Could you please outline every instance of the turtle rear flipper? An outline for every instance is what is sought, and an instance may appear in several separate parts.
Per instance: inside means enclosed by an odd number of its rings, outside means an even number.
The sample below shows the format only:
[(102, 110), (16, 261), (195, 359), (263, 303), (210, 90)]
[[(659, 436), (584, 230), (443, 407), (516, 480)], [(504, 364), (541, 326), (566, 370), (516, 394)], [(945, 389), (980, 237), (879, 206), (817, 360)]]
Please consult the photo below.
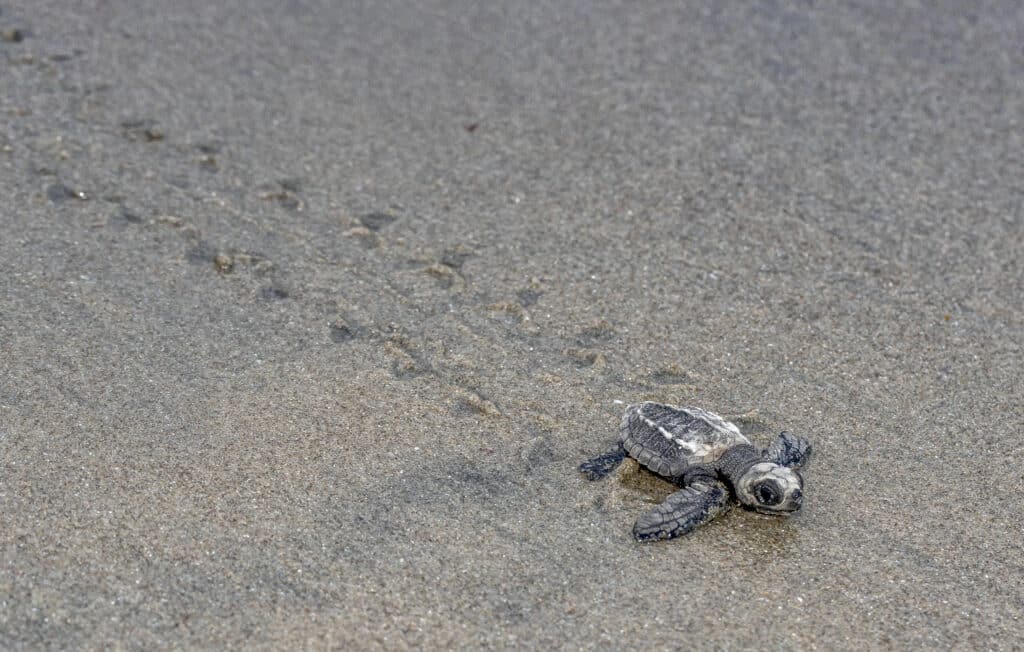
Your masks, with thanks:
[(811, 444), (806, 439), (797, 436), (787, 431), (783, 431), (779, 436), (764, 452), (765, 459), (780, 465), (800, 470), (808, 462), (812, 452)]
[(689, 533), (697, 527), (711, 520), (726, 509), (729, 493), (725, 486), (717, 481), (702, 481), (694, 483), (668, 496), (665, 501), (638, 518), (633, 529), (634, 537), (639, 541), (651, 541), (661, 539), (669, 539)]
[(579, 466), (579, 471), (585, 475), (589, 480), (593, 481), (602, 479), (615, 470), (624, 459), (627, 454), (620, 441), (612, 451), (610, 451), (585, 462)]

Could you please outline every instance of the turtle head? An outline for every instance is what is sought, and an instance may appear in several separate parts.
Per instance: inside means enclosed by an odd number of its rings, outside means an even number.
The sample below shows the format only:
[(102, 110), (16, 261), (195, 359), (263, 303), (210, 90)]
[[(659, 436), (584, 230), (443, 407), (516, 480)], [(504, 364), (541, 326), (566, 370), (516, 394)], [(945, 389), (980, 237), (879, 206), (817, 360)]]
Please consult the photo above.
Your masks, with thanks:
[(801, 476), (791, 468), (767, 461), (754, 464), (742, 475), (736, 486), (737, 497), (742, 504), (759, 512), (769, 514), (785, 514), (796, 511), (801, 507), (803, 482)]

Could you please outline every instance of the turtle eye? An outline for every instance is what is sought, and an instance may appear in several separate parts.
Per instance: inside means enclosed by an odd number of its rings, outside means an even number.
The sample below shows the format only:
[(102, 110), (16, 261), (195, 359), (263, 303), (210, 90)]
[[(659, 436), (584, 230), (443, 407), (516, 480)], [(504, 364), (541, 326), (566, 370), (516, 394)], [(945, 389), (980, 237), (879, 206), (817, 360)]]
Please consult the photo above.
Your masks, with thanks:
[(774, 482), (770, 481), (765, 481), (758, 484), (754, 490), (754, 495), (761, 504), (768, 506), (778, 505), (781, 501), (782, 493)]

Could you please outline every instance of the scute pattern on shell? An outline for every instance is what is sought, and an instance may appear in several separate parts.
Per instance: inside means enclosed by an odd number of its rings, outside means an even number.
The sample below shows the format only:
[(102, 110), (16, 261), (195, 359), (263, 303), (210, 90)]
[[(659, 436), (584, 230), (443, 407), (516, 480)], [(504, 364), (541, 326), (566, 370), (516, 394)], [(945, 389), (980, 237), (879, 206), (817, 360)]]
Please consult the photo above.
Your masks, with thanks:
[(621, 425), (620, 438), (626, 450), (643, 465), (656, 473), (667, 476), (679, 475), (692, 465), (710, 463), (718, 459), (728, 449), (739, 444), (750, 444), (736, 426), (716, 414), (697, 408), (684, 408), (649, 402), (628, 406)]

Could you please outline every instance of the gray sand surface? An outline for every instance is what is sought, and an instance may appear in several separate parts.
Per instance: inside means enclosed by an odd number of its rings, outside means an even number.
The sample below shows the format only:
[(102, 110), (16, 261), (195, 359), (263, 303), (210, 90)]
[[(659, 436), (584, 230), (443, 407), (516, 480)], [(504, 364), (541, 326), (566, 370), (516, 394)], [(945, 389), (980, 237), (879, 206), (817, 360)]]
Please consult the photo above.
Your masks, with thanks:
[[(841, 10), (815, 2), (714, 3), (464, 2), (0, 0), (0, 649), (267, 648), (864, 649), (1019, 649), (1024, 646), (1024, 6), (1017, 2), (845, 3)], [(574, 469), (614, 440), (623, 404), (646, 399), (698, 405), (732, 416), (761, 445), (786, 428), (814, 442), (803, 511), (781, 520), (735, 510), (684, 539), (644, 546), (631, 540), (632, 521), (672, 487), (637, 471), (589, 484)]]

